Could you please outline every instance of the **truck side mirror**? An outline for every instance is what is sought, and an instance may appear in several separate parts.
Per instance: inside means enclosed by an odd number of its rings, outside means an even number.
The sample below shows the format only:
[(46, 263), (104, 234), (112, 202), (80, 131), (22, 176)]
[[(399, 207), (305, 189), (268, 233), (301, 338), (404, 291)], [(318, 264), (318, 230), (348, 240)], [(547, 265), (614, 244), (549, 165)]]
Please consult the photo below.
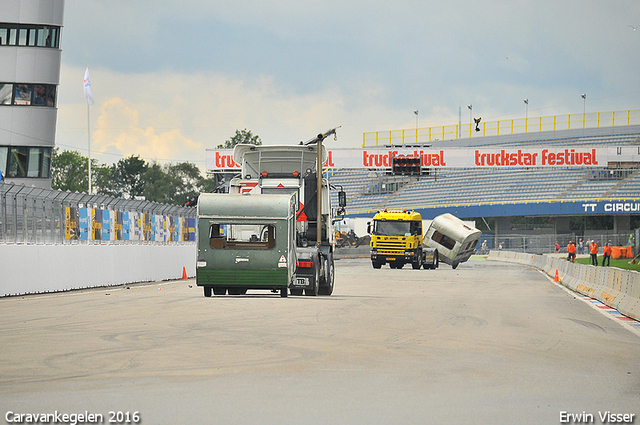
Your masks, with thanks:
[(339, 206), (343, 208), (346, 207), (347, 203), (347, 201), (346, 192), (345, 192), (341, 190), (341, 191), (338, 192), (338, 200)]
[(367, 222), (367, 233), (370, 234), (371, 234), (371, 222)]

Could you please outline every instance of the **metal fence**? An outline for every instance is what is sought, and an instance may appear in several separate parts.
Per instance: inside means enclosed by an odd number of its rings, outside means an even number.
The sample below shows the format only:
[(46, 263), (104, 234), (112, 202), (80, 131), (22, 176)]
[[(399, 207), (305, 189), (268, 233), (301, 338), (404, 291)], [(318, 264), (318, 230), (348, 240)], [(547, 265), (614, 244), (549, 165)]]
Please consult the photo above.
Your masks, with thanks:
[(547, 131), (566, 130), (581, 128), (592, 128), (628, 125), (635, 125), (640, 123), (640, 110), (623, 110), (602, 112), (580, 113), (539, 117), (524, 118), (482, 122), (478, 124), (471, 123), (471, 116), (468, 124), (456, 124), (440, 126), (369, 132), (364, 132), (362, 146), (372, 146), (430, 142), (441, 140), (453, 140), (467, 137), (480, 136), (494, 136)]
[(103, 195), (93, 195), (59, 191), (0, 182), (0, 244), (139, 244), (143, 243), (158, 244), (173, 244), (195, 241), (196, 209), (132, 199), (115, 198)]
[(613, 246), (633, 246), (633, 252), (637, 255), (636, 242), (640, 236), (640, 228), (626, 233), (617, 233), (602, 231), (600, 232), (588, 233), (583, 236), (575, 234), (551, 234), (529, 235), (518, 235), (498, 236), (494, 238), (487, 234), (483, 234), (483, 238), (487, 236), (487, 244), (490, 249), (501, 249), (511, 251), (535, 254), (554, 253), (556, 241), (560, 246), (560, 253), (566, 253), (569, 242), (574, 241), (577, 248), (581, 239), (584, 247), (582, 251), (578, 248), (578, 254), (589, 254), (589, 241), (593, 240), (597, 242), (600, 248), (600, 254), (605, 243), (609, 243)]

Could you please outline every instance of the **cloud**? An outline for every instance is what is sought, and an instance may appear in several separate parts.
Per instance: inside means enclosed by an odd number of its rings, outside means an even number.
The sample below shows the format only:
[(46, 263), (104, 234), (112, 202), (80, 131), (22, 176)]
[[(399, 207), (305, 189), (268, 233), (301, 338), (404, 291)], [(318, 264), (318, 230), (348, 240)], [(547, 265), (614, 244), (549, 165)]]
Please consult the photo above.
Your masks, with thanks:
[(638, 77), (640, 37), (626, 26), (628, 16), (638, 16), (640, 5), (637, 1), (619, 0), (616, 7), (594, 0), (560, 2), (548, 0), (429, 2), (409, 1), (375, 4), (358, 0), (350, 2), (302, 2), (290, 0), (255, 2), (240, 0), (233, 2), (198, 0), (179, 3), (171, 1), (90, 0), (66, 3), (57, 142), (67, 146), (86, 146), (86, 108), (80, 83), (86, 63), (90, 64), (95, 104), (90, 112), (96, 147), (104, 151), (103, 163), (117, 161), (122, 154), (143, 153), (149, 157), (204, 162), (204, 150), (225, 142), (238, 129), (248, 128), (267, 144), (294, 143), (341, 124), (338, 146), (351, 147), (361, 145), (363, 132), (415, 128), (414, 109), (419, 109), (419, 126), (458, 124), (458, 108), (462, 108), (462, 123), (469, 121), (466, 105), (473, 104), (473, 114), (487, 120), (524, 117), (524, 98), (530, 99), (529, 117), (583, 111), (582, 93), (588, 93), (587, 111), (638, 109)]
[(93, 148), (100, 152), (112, 151), (119, 152), (125, 156), (138, 155), (144, 158), (151, 158), (164, 161), (177, 159), (176, 152), (185, 155), (196, 154), (203, 151), (203, 144), (196, 142), (181, 134), (180, 129), (175, 128), (164, 131), (158, 130), (151, 126), (141, 127), (139, 110), (128, 104), (120, 98), (114, 97), (103, 102), (100, 106), (100, 111), (92, 137), (93, 141)]
[[(139, 155), (147, 160), (180, 162), (188, 161), (204, 165), (205, 149), (214, 148), (232, 136), (236, 129), (248, 129), (260, 136), (264, 144), (292, 144), (310, 139), (320, 132), (338, 126), (339, 146), (354, 147), (362, 144), (362, 133), (377, 125), (396, 127), (404, 121), (404, 111), (400, 113), (386, 108), (378, 99), (383, 90), (365, 82), (354, 84), (356, 102), (348, 98), (339, 87), (329, 87), (309, 93), (299, 93), (267, 76), (260, 76), (254, 79), (242, 79), (214, 73), (194, 74), (171, 72), (136, 74), (124, 74), (101, 68), (91, 68), (92, 90), (95, 103), (90, 109), (91, 120), (92, 156), (106, 163), (115, 162), (124, 156)], [(81, 90), (82, 68), (63, 66), (59, 92), (57, 142), (65, 146), (75, 147), (86, 155), (86, 103)], [(375, 124), (383, 116), (384, 122)]]

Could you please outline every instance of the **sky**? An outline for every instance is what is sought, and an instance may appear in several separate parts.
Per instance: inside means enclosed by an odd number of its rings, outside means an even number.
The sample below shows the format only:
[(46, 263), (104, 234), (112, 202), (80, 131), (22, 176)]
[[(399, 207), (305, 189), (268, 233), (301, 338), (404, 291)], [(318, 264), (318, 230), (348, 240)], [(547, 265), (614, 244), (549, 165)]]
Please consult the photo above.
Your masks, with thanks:
[[(417, 117), (419, 127), (453, 125), (469, 122), (469, 112), (485, 121), (579, 113), (640, 109), (640, 0), (539, 0), (412, 1), (287, 0), (237, 1), (195, 0), (66, 0), (61, 44), (62, 52), (56, 144), (61, 150), (76, 150), (87, 156), (91, 134), (91, 156), (108, 165), (133, 154), (158, 163), (193, 162), (204, 170), (206, 149), (213, 149), (242, 129), (250, 130), (266, 144), (297, 144), (338, 125), (338, 140), (327, 142), (332, 149), (360, 147), (365, 132), (415, 128)], [(83, 93), (84, 68), (89, 67), (94, 104), (88, 108)]]

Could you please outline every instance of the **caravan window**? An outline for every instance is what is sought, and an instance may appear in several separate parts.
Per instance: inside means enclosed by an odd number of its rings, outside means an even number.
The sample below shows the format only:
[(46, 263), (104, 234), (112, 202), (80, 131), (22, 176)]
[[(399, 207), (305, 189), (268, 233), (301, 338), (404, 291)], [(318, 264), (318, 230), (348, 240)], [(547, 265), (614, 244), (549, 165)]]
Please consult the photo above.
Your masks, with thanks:
[(468, 242), (465, 246), (464, 250), (475, 250), (475, 248), (477, 244), (478, 240), (475, 240)]
[(271, 249), (275, 247), (275, 226), (271, 224), (227, 224), (217, 223), (211, 225), (210, 232), (210, 246), (214, 249)]
[(454, 248), (456, 241), (436, 230), (433, 234), (432, 239), (433, 240), (446, 248), (450, 250)]

